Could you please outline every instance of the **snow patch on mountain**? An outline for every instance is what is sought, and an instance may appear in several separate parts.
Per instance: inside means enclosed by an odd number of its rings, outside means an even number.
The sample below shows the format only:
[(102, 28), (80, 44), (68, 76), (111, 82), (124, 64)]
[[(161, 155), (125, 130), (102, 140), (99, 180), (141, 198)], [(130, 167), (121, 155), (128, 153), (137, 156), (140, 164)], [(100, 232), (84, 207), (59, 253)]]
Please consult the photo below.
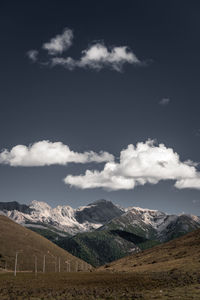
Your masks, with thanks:
[[(76, 210), (69, 206), (58, 206), (54, 208), (44, 202), (40, 202), (35, 200), (30, 203), (29, 207), (30, 207), (31, 211), (29, 214), (14, 210), (6, 211), (2, 211), (2, 213), (18, 223), (25, 226), (29, 226), (36, 224), (43, 224), (48, 225), (56, 229), (69, 233), (73, 235), (80, 232), (90, 231), (96, 229), (103, 225), (100, 223), (98, 224), (90, 222), (85, 222), (81, 224), (76, 220), (75, 216)], [(86, 207), (82, 207), (77, 210), (82, 210)]]
[(130, 207), (127, 209), (127, 213), (131, 214), (136, 217), (135, 218), (137, 221), (138, 219), (142, 221), (147, 225), (149, 225), (153, 227), (154, 229), (158, 229), (160, 225), (162, 225), (167, 217), (167, 215), (163, 212), (161, 212), (157, 210), (146, 209), (137, 207)]

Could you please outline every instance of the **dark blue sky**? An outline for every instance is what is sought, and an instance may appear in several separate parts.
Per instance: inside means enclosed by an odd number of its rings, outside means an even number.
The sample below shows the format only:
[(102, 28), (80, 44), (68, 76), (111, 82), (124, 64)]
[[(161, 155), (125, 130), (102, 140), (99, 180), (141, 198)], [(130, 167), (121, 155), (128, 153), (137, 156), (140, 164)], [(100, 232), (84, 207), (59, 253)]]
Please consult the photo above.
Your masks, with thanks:
[[(199, 82), (200, 74), (200, 5), (199, 1), (102, 1), (44, 1), (6, 1), (0, 3), (0, 34), (1, 44), (0, 67), (0, 99), (1, 103), (0, 116), (0, 149), (9, 148), (21, 144), (27, 145), (42, 140), (61, 141), (75, 151), (82, 152), (89, 150), (98, 151), (107, 151), (118, 157), (121, 150), (131, 143), (135, 144), (151, 137), (171, 148), (180, 155), (181, 162), (190, 159), (199, 163), (200, 129), (199, 119), (200, 103), (200, 87)], [(163, 181), (154, 185), (147, 184), (128, 191), (123, 190), (110, 192), (99, 189), (83, 190), (67, 186), (63, 182), (63, 178), (69, 174), (79, 175), (84, 173), (86, 169), (102, 169), (104, 164), (95, 165), (91, 163), (86, 165), (72, 164), (65, 166), (31, 167), (13, 167), (6, 165), (0, 165), (0, 201), (18, 201), (22, 203), (28, 203), (33, 200), (46, 201), (51, 205), (66, 204), (76, 207), (101, 198), (109, 199), (123, 206), (138, 206), (178, 213), (183, 212), (200, 214), (200, 189), (176, 189), (171, 181)], [(31, 49), (40, 50), (43, 44), (62, 32), (67, 27), (74, 31), (73, 47), (68, 50), (69, 55), (78, 59), (82, 50), (95, 41), (100, 41), (111, 46), (128, 46), (139, 59), (147, 64), (143, 66), (125, 65), (122, 73), (105, 68), (99, 71), (81, 68), (71, 71), (59, 66), (52, 68), (36, 63), (31, 63), (26, 54)], [(168, 105), (158, 104), (164, 98), (170, 98)], [(41, 51), (40, 60), (45, 61), (45, 53)]]

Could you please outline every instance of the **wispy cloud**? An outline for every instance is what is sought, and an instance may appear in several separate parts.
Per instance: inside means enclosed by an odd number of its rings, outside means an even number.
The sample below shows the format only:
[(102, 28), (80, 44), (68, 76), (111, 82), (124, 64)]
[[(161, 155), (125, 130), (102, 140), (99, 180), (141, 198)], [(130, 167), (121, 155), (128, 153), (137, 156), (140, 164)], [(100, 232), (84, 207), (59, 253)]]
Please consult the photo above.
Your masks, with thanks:
[(192, 200), (192, 203), (195, 205), (200, 203), (200, 199), (196, 199)]
[[(138, 58), (132, 51), (128, 46), (113, 46), (111, 47), (107, 46), (102, 42), (96, 42), (92, 44), (86, 49), (81, 52), (80, 58), (76, 59), (69, 56), (63, 56), (63, 52), (69, 49), (68, 48), (72, 46), (73, 36), (73, 32), (70, 28), (65, 28), (62, 34), (57, 35), (48, 42), (43, 44), (42, 49), (47, 50), (47, 60), (45, 65), (52, 67), (61, 66), (69, 70), (73, 70), (76, 68), (82, 68), (87, 69), (100, 70), (104, 68), (108, 68), (117, 71), (122, 71), (124, 64), (143, 65), (144, 63), (138, 59)], [(34, 54), (30, 51), (36, 51), (31, 49), (29, 52), (30, 53), (29, 58), (34, 62)]]
[(127, 46), (117, 47), (112, 47), (109, 49), (102, 43), (97, 43), (90, 46), (87, 50), (83, 50), (80, 60), (75, 60), (70, 57), (62, 58), (56, 57), (51, 60), (52, 66), (59, 65), (63, 66), (68, 69), (71, 70), (77, 67), (82, 68), (88, 68), (96, 70), (100, 70), (103, 68), (108, 67), (113, 70), (120, 71), (122, 70), (124, 64), (141, 64), (140, 60), (136, 56)]
[(27, 53), (27, 55), (32, 62), (36, 62), (38, 60), (38, 56), (39, 52), (36, 50), (29, 50)]
[(159, 103), (161, 106), (167, 106), (170, 102), (171, 101), (170, 98), (164, 98), (160, 100)]
[(72, 151), (69, 147), (61, 142), (51, 142), (47, 140), (43, 140), (35, 143), (28, 146), (22, 145), (17, 145), (10, 150), (4, 149), (0, 154), (0, 164), (7, 164), (11, 166), (24, 166), (22, 167), (31, 166), (35, 166), (56, 165), (54, 164), (62, 165), (66, 165), (69, 163), (82, 163), (82, 164), (90, 162), (102, 163), (103, 162), (111, 161), (115, 158), (107, 152), (100, 151), (100, 153), (96, 153), (92, 151), (89, 151), (81, 153), (76, 152)]
[(63, 33), (59, 35), (57, 35), (48, 42), (43, 44), (42, 48), (48, 51), (49, 54), (52, 55), (62, 54), (65, 51), (72, 45), (73, 37), (73, 32), (71, 29), (67, 28), (66, 27), (63, 31)]
[(74, 176), (69, 174), (64, 180), (64, 182), (69, 185), (83, 189), (99, 188), (103, 188), (107, 190), (118, 190), (122, 189), (127, 190), (133, 189), (135, 186), (147, 184), (145, 183), (156, 184), (162, 180), (175, 180), (175, 187), (180, 189), (189, 188), (200, 189), (200, 175), (195, 167), (197, 165), (189, 161), (181, 162), (179, 156), (172, 148), (168, 148), (163, 144), (156, 145), (152, 139), (147, 141), (138, 143), (135, 147), (132, 143), (125, 149), (121, 151), (119, 163), (114, 161), (108, 162), (105, 165), (103, 171), (93, 170), (87, 170), (84, 175)]

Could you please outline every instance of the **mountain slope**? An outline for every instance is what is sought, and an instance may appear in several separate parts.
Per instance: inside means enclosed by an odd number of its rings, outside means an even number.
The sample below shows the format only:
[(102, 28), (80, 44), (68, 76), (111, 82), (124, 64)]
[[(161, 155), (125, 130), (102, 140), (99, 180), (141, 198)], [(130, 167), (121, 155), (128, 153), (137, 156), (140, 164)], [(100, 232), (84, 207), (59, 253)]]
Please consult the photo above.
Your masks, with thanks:
[(114, 205), (111, 201), (106, 201), (108, 200), (101, 199), (87, 205), (88, 206), (78, 208), (75, 213), (75, 217), (78, 222), (82, 224), (82, 223), (87, 222), (99, 224), (104, 224), (108, 222), (114, 218), (121, 216), (124, 212), (123, 210)]
[(14, 210), (19, 211), (19, 212), (28, 214), (31, 213), (31, 209), (28, 205), (22, 204), (17, 203), (19, 202), (14, 201), (12, 202), (0, 202), (0, 211), (12, 211)]
[(56, 267), (58, 271), (58, 261), (60, 258), (61, 266), (61, 271), (66, 271), (68, 266), (67, 262), (70, 262), (71, 266), (71, 270), (75, 270), (78, 264), (80, 268), (89, 268), (90, 266), (84, 262), (77, 258), (73, 256), (69, 253), (48, 240), (47, 239), (16, 223), (4, 216), (0, 216), (0, 265), (3, 269), (6, 265), (7, 269), (14, 270), (14, 265), (16, 252), (19, 252), (18, 257), (18, 264), (19, 270), (34, 270), (35, 256), (37, 256), (38, 271), (42, 271), (44, 255), (46, 259), (46, 271), (55, 271)]
[(139, 208), (129, 208), (126, 212), (119, 217), (113, 219), (103, 226), (98, 228), (99, 231), (104, 230), (121, 230), (139, 235), (144, 237), (148, 239), (155, 240), (162, 242), (168, 241), (174, 238), (178, 237), (194, 230), (200, 228), (200, 219), (193, 215), (187, 215), (183, 214), (179, 216), (175, 215), (168, 215), (162, 212), (156, 210), (152, 210)]
[(128, 256), (119, 260), (113, 262), (108, 265), (100, 267), (99, 270), (105, 270), (113, 272), (119, 271), (134, 272), (142, 272), (171, 271), (172, 273), (179, 270), (184, 272), (189, 270), (193, 272), (198, 271), (199, 273), (200, 263), (200, 229), (198, 229), (181, 237), (162, 244), (150, 249), (134, 254)]
[(109, 231), (103, 230), (105, 231), (97, 231), (85, 233), (81, 233), (69, 238), (62, 238), (55, 242), (59, 245), (59, 246), (68, 251), (72, 254), (86, 261), (90, 264), (96, 267), (120, 258), (125, 256), (128, 254), (138, 252), (144, 249), (151, 247), (156, 244), (156, 242), (147, 240), (147, 239), (128, 232), (117, 230)]

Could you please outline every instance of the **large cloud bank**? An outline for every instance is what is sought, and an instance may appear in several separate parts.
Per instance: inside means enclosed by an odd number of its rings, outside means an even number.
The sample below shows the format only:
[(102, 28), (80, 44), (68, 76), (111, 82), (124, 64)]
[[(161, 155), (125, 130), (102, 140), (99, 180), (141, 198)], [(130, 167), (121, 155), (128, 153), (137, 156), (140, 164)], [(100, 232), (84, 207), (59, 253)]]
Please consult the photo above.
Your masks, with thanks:
[(23, 145), (14, 146), (11, 150), (5, 149), (0, 152), (0, 164), (6, 164), (12, 166), (23, 166), (21, 167), (60, 165), (66, 165), (69, 163), (80, 163), (82, 164), (91, 162), (98, 163), (105, 163), (103, 170), (86, 170), (85, 174), (77, 175), (79, 176), (68, 175), (64, 178), (64, 182), (68, 185), (78, 188), (85, 189), (102, 188), (106, 190), (128, 190), (133, 189), (139, 185), (143, 185), (148, 183), (155, 184), (162, 180), (173, 180), (176, 188), (181, 189), (188, 188), (200, 190), (200, 173), (198, 170), (198, 164), (190, 160), (182, 162), (178, 154), (171, 148), (166, 147), (164, 144), (157, 144), (152, 140), (137, 143), (135, 147), (132, 143), (126, 148), (121, 151), (119, 161), (115, 160), (113, 155), (107, 152), (101, 151), (97, 153), (93, 151), (77, 152), (70, 150), (69, 146), (59, 142), (51, 142), (47, 140), (43, 140), (27, 146)]
[(175, 180), (175, 187), (180, 189), (189, 188), (200, 189), (200, 174), (196, 168), (196, 164), (190, 161), (181, 162), (178, 154), (170, 148), (168, 148), (163, 144), (156, 145), (153, 140), (147, 140), (149, 141), (139, 143), (135, 146), (131, 144), (125, 149), (120, 152), (120, 161), (118, 162), (111, 161), (106, 163), (102, 171), (92, 170), (87, 170), (84, 175), (74, 176), (69, 174), (64, 180), (65, 184), (83, 189), (100, 188), (108, 190), (118, 190), (122, 189), (127, 190), (133, 189), (136, 185), (143, 185), (147, 183), (156, 184), (162, 180)]
[(66, 165), (69, 163), (84, 163), (93, 162), (100, 163), (110, 161), (114, 159), (113, 155), (103, 151), (98, 154), (92, 151), (80, 153), (72, 151), (68, 146), (60, 142), (51, 142), (47, 140), (43, 140), (28, 146), (22, 145), (18, 145), (12, 148), (10, 151), (6, 149), (0, 153), (0, 164), (7, 164), (11, 166), (35, 166), (56, 165), (54, 164), (62, 165)]

